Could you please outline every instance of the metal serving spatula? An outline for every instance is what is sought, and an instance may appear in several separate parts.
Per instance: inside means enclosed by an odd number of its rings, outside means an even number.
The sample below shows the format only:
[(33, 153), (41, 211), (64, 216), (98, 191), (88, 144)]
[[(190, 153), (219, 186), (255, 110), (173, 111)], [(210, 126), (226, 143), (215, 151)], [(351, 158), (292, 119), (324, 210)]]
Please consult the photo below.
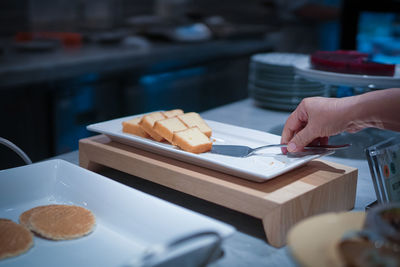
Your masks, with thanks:
[[(287, 144), (268, 144), (270, 145), (259, 146), (261, 147), (252, 148), (247, 146), (237, 145), (213, 145), (212, 148), (211, 153), (224, 155), (236, 157), (248, 157), (252, 155), (256, 152), (265, 149), (276, 147), (287, 147)], [(352, 144), (343, 144), (339, 145), (328, 145), (310, 146), (304, 147), (305, 151), (311, 152), (315, 152), (315, 154), (320, 154), (329, 151), (341, 149), (344, 149), (350, 146)]]

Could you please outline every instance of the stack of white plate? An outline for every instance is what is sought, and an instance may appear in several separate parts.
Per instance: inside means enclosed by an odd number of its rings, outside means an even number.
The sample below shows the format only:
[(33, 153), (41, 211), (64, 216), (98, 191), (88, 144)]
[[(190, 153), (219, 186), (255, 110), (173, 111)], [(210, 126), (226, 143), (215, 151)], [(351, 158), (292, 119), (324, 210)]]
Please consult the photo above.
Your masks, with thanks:
[(250, 97), (254, 99), (255, 103), (260, 106), (267, 108), (289, 111), (294, 110), (303, 98), (314, 96), (326, 96), (329, 91), (323, 83), (308, 81), (296, 75), (294, 66), (298, 60), (303, 60), (309, 56), (303, 54), (283, 53), (265, 53), (263, 54), (257, 54), (252, 56), (250, 66), (248, 88)]

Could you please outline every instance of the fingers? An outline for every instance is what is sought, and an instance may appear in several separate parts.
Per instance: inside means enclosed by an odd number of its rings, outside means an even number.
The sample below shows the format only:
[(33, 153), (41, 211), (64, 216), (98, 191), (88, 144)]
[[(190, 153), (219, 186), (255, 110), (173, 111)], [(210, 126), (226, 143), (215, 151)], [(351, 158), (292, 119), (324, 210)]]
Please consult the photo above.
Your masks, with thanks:
[(284, 128), (282, 132), (281, 140), (281, 144), (287, 144), (294, 136), (294, 135), (304, 127), (305, 123), (299, 116), (299, 108), (298, 108), (289, 116), (285, 124)]
[[(281, 140), (281, 144), (287, 144), (293, 137), (295, 133), (294, 131), (289, 129), (284, 129), (282, 133)], [(287, 154), (288, 151), (286, 147), (282, 147), (281, 150), (283, 154)], [(286, 124), (285, 127), (286, 128)]]
[(328, 138), (321, 134), (324, 128), (324, 121), (320, 113), (321, 110), (327, 109), (327, 105), (323, 103), (323, 99), (319, 98), (307, 98), (302, 101), (296, 109), (289, 117), (286, 122), (282, 133), (281, 142), (283, 144), (288, 144), (287, 149), (281, 149), (284, 154), (288, 152), (298, 152), (303, 150), (305, 146), (313, 142), (316, 144), (328, 144)]
[[(303, 123), (299, 120), (297, 116), (296, 111), (294, 111), (289, 117), (286, 122), (284, 128), (282, 132), (281, 140), (281, 144), (287, 144), (294, 136), (297, 131), (300, 131), (303, 126)], [(287, 154), (288, 151), (286, 147), (282, 147), (281, 150), (283, 154)]]
[(303, 150), (305, 146), (311, 143), (316, 137), (312, 132), (311, 127), (307, 126), (306, 127), (297, 133), (290, 141), (287, 148), (289, 152), (298, 152)]
[[(303, 150), (305, 146), (313, 142), (314, 145), (322, 144), (320, 145), (328, 144), (328, 136), (330, 136), (341, 131), (341, 127), (347, 124), (342, 122), (343, 120), (343, 103), (335, 99), (316, 97), (303, 99), (294, 112), (289, 117), (286, 122), (282, 133), (281, 142), (283, 144), (288, 144), (287, 149), (282, 149), (282, 153), (293, 152), (299, 152)], [(336, 125), (328, 122), (329, 121), (333, 121), (337, 122)]]
[[(281, 139), (281, 144), (288, 144), (288, 148), (282, 148), (281, 150), (283, 154), (286, 154), (288, 151), (291, 152), (296, 150), (296, 146), (295, 143), (290, 142), (295, 136), (298, 132), (302, 130), (307, 124), (308, 120), (308, 116), (306, 114), (304, 101), (302, 101), (296, 109), (288, 118), (283, 129)], [(301, 147), (300, 150), (302, 149)]]

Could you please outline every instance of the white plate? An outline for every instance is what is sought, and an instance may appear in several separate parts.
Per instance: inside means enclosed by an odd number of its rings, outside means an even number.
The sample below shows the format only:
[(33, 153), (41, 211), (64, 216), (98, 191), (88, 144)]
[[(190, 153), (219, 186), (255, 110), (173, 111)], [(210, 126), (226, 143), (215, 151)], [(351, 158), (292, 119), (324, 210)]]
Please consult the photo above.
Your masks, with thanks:
[(270, 52), (271, 53), (266, 53), (256, 54), (251, 57), (251, 62), (255, 62), (260, 64), (264, 66), (273, 67), (278, 67), (290, 69), (296, 61), (300, 60), (307, 57), (307, 55), (305, 54), (290, 53)]
[(291, 84), (295, 83), (300, 85), (309, 86), (317, 86), (317, 85), (321, 86), (321, 83), (317, 82), (312, 82), (294, 74), (289, 77), (280, 77), (268, 74), (264, 74), (257, 71), (253, 71), (252, 73), (251, 69), (249, 73), (249, 78), (255, 80), (265, 81), (269, 82), (268, 81), (276, 83), (282, 83)]
[(289, 91), (290, 90), (284, 91), (286, 90), (272, 89), (260, 87), (252, 83), (249, 83), (248, 86), (249, 91), (253, 91), (260, 94), (260, 95), (269, 96), (279, 97), (283, 98), (298, 97), (305, 98), (303, 97), (320, 96), (325, 96), (328, 94), (328, 90), (324, 88), (313, 90), (303, 90), (299, 88), (293, 88), (293, 89)]
[(257, 79), (250, 75), (248, 81), (258, 85), (258, 86), (266, 88), (277, 88), (283, 90), (289, 91), (293, 89), (294, 88), (298, 88), (303, 90), (306, 91), (318, 89), (325, 88), (325, 85), (321, 83), (315, 84), (309, 83), (311, 84), (300, 83), (302, 82), (298, 83), (295, 79), (293, 82), (289, 82), (279, 81), (277, 82), (270, 80)]
[(260, 100), (256, 98), (253, 98), (254, 102), (255, 105), (263, 108), (276, 110), (287, 111), (293, 111), (296, 109), (297, 105), (298, 104), (284, 104), (271, 102)]
[(267, 73), (274, 76), (278, 78), (284, 78), (293, 77), (295, 74), (295, 70), (293, 66), (289, 67), (273, 66), (266, 66), (256, 62), (251, 62), (249, 65), (249, 72), (254, 71), (262, 73)]
[(296, 74), (302, 77), (310, 80), (332, 85), (344, 85), (358, 87), (365, 87), (383, 89), (385, 88), (400, 87), (400, 65), (396, 65), (396, 69), (394, 77), (384, 76), (358, 75), (356, 74), (347, 74), (332, 72), (323, 71), (312, 69), (310, 65), (309, 58), (305, 58), (296, 62), (295, 70)]
[[(85, 207), (92, 211), (96, 217), (96, 226), (92, 233), (79, 239), (63, 241), (52, 241), (34, 236), (34, 245), (28, 252), (16, 257), (0, 260), (0, 266), (125, 266), (135, 260), (140, 259), (146, 249), (151, 248), (155, 245), (164, 244), (180, 236), (205, 230), (217, 231), (224, 239), (234, 232), (234, 228), (225, 224), (133, 189), (102, 176), (61, 160), (52, 160), (21, 167), (0, 171), (0, 218), (7, 218), (17, 222), (20, 214), (25, 211), (38, 205), (55, 204), (73, 204)], [(198, 254), (205, 242), (191, 242), (182, 250), (176, 253), (176, 257), (183, 259), (191, 253), (192, 264), (202, 259), (203, 256)]]
[[(243, 178), (255, 181), (260, 182), (273, 178), (300, 166), (323, 155), (310, 155), (302, 157), (292, 158), (282, 154), (280, 148), (273, 148), (265, 150), (263, 154), (253, 156), (245, 158), (232, 157), (223, 155), (213, 154), (209, 152), (199, 154), (189, 153), (169, 144), (162, 143), (122, 132), (122, 121), (128, 120), (134, 117), (143, 115), (144, 114), (126, 117), (112, 120), (87, 126), (88, 130), (108, 135), (113, 140), (137, 147), (148, 151), (160, 154), (194, 164), (223, 172)], [(257, 147), (262, 145), (280, 143), (280, 136), (275, 135), (268, 133), (207, 120), (206, 121), (213, 131), (211, 138), (215, 140), (214, 144), (239, 145), (244, 145), (252, 147)]]
[(287, 105), (298, 105), (301, 101), (303, 98), (297, 96), (287, 97), (281, 97), (267, 96), (264, 94), (260, 93), (255, 90), (250, 90), (249, 92), (251, 97), (257, 100), (262, 101), (267, 103), (272, 102), (270, 103), (275, 103)]

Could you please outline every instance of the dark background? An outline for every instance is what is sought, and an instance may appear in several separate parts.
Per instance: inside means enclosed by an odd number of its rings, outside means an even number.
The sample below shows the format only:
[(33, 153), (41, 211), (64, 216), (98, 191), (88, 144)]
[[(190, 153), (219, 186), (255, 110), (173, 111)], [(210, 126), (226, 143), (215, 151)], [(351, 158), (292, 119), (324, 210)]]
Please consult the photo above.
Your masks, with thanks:
[[(320, 18), (294, 16), (290, 19), (282, 17), (277, 1), (259, 0), (244, 1), (240, 0), (191, 0), (170, 11), (170, 15), (164, 22), (153, 25), (151, 29), (127, 23), (133, 18), (152, 16), (157, 13), (156, 1), (138, 0), (17, 0), (0, 2), (0, 136), (13, 142), (27, 153), (34, 162), (78, 149), (78, 140), (93, 134), (85, 130), (88, 124), (155, 110), (179, 108), (189, 111), (199, 112), (236, 101), (247, 97), (247, 82), (249, 59), (252, 54), (263, 52), (282, 51), (283, 47), (273, 42), (287, 27), (302, 25), (315, 35), (308, 50), (298, 51), (295, 41), (285, 46), (284, 51), (309, 53), (314, 50), (355, 49), (358, 14), (365, 9), (379, 12), (398, 11), (400, 6), (399, 1), (382, 0), (377, 4), (373, 1), (322, 1), (337, 3), (330, 8), (338, 8), (341, 12), (336, 18), (327, 22)], [(21, 32), (55, 32), (78, 32), (83, 38), (79, 47), (72, 51), (62, 46), (47, 50), (22, 50), (16, 46), (16, 33)], [(170, 27), (205, 21), (212, 16), (223, 19), (224, 31), (214, 31), (213, 39), (195, 44), (177, 42), (164, 34)], [(151, 46), (152, 52), (145, 57), (132, 57), (133, 62), (126, 62), (119, 50), (126, 52), (127, 48), (118, 42), (98, 43), (89, 38), (103, 33), (114, 34), (121, 31), (144, 38)], [(22, 161), (8, 148), (0, 146), (0, 169), (21, 165)], [(91, 65), (85, 64), (87, 55), (102, 58), (111, 54), (115, 55), (113, 68), (108, 60)], [(75, 65), (63, 68), (62, 59), (72, 59)], [(25, 75), (24, 68), (29, 67), (31, 76)], [(309, 37), (298, 38), (299, 43)], [(117, 68), (118, 56), (122, 57)], [(10, 75), (21, 72), (21, 76)]]

